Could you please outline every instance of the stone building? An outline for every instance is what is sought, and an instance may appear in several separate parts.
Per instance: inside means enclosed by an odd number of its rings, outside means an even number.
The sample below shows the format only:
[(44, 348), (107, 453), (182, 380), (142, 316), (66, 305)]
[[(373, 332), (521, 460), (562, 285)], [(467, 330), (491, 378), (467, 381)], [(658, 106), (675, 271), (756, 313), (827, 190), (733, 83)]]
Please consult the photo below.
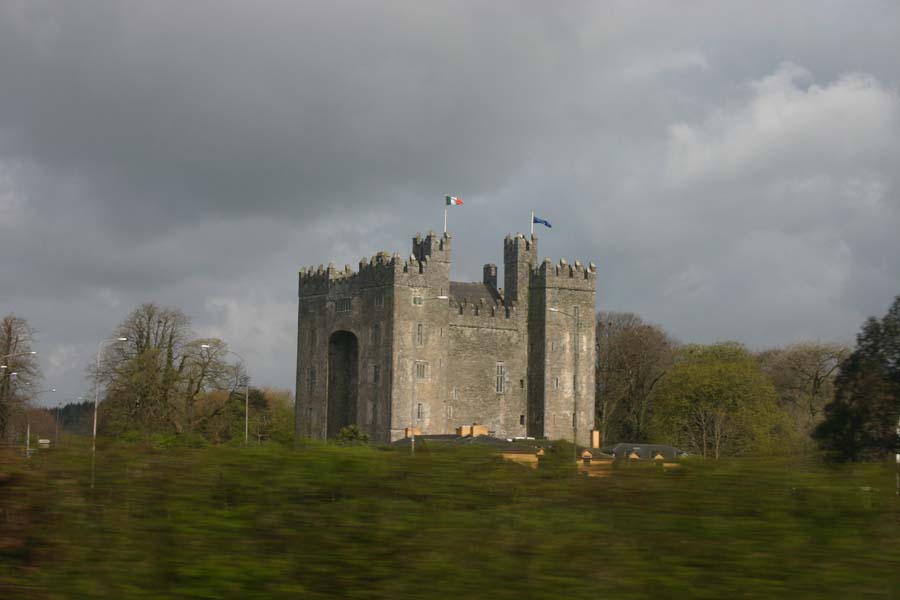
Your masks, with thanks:
[(526, 436), (570, 439), (577, 433), (578, 442), (587, 446), (594, 423), (594, 348), (596, 276), (595, 264), (537, 261), (537, 236), (508, 235), (503, 242), (503, 287), (498, 287), (497, 265), (484, 264), (482, 282), (451, 282), (451, 236), (431, 233), (413, 238), (411, 255), (406, 259), (382, 252), (360, 261), (358, 270), (320, 267), (300, 270), (295, 427), (299, 436), (321, 439), (336, 437), (343, 426), (355, 424), (375, 441), (383, 444), (405, 436), (410, 428), (418, 434), (450, 433), (460, 425), (483, 424), (498, 437)]

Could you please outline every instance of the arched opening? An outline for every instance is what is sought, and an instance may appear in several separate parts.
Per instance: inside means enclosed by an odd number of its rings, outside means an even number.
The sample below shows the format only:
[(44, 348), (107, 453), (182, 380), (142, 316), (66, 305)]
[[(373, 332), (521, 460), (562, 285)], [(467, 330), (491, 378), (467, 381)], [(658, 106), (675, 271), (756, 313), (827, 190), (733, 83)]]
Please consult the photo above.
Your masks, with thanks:
[(343, 427), (357, 423), (358, 372), (358, 339), (354, 334), (348, 331), (337, 331), (330, 336), (329, 343), (328, 394), (327, 399), (327, 438), (336, 438)]

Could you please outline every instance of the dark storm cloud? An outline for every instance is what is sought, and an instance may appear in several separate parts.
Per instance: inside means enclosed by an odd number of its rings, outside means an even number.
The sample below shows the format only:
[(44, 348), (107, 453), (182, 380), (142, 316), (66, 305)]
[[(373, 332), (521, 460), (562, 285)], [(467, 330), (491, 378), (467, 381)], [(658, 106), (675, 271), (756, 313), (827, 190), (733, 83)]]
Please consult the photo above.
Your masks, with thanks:
[(48, 378), (71, 394), (78, 390), (91, 347), (140, 301), (154, 300), (182, 307), (195, 318), (197, 333), (220, 335), (248, 356), (257, 381), (288, 386), (293, 376), (295, 270), (334, 259), (339, 265), (383, 249), (407, 254), (410, 235), (440, 225), (440, 196), (449, 192), (464, 195), (467, 205), (450, 214), (455, 236), (455, 278), (478, 279), (481, 262), (500, 262), (499, 241), (507, 231), (525, 230), (532, 207), (556, 225), (540, 237), (541, 254), (598, 261), (602, 308), (636, 310), (688, 341), (735, 338), (760, 347), (806, 337), (847, 340), (867, 314), (881, 312), (897, 289), (900, 260), (898, 205), (900, 8), (890, 2), (729, 3), (533, 3), (65, 2), (21, 1), (0, 4), (0, 308), (27, 316), (41, 331)]

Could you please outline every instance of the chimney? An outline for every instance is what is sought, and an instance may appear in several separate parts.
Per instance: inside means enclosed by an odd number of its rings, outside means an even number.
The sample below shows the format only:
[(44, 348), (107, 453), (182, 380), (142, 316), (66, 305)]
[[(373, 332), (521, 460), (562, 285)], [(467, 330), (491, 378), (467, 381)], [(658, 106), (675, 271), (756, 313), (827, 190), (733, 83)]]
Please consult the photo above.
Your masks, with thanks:
[(493, 289), (497, 290), (497, 266), (493, 264), (485, 264), (483, 268), (483, 283), (489, 286)]

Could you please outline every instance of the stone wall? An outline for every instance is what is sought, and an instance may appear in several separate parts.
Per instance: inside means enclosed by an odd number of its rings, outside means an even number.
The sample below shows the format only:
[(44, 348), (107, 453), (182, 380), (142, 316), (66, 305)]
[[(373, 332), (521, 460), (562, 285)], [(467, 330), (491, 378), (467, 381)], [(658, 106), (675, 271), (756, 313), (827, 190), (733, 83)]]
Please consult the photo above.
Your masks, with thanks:
[[(328, 412), (336, 419), (350, 418), (375, 441), (382, 444), (402, 437), (410, 426), (426, 434), (451, 432), (459, 425), (484, 424), (498, 436), (571, 437), (575, 379), (580, 391), (577, 397), (579, 440), (586, 439), (593, 424), (593, 352), (595, 268), (565, 262), (536, 264), (537, 239), (519, 234), (504, 239), (504, 290), (497, 290), (497, 267), (485, 264), (482, 283), (450, 283), (451, 237), (432, 233), (412, 239), (412, 254), (406, 260), (383, 252), (359, 262), (359, 271), (328, 266), (301, 270), (299, 280), (296, 428), (298, 435), (322, 439), (337, 432), (338, 426), (328, 427)], [(335, 395), (342, 395), (345, 381), (356, 382), (354, 410), (329, 410), (329, 379)], [(349, 366), (351, 353), (329, 353), (329, 342), (337, 333), (346, 345), (348, 338), (343, 331), (356, 338), (356, 363)], [(581, 318), (578, 333), (584, 350), (576, 357), (573, 347), (576, 325), (572, 316), (577, 309)], [(498, 386), (498, 363), (502, 363), (504, 381)], [(560, 313), (549, 313), (549, 307), (560, 308)]]

